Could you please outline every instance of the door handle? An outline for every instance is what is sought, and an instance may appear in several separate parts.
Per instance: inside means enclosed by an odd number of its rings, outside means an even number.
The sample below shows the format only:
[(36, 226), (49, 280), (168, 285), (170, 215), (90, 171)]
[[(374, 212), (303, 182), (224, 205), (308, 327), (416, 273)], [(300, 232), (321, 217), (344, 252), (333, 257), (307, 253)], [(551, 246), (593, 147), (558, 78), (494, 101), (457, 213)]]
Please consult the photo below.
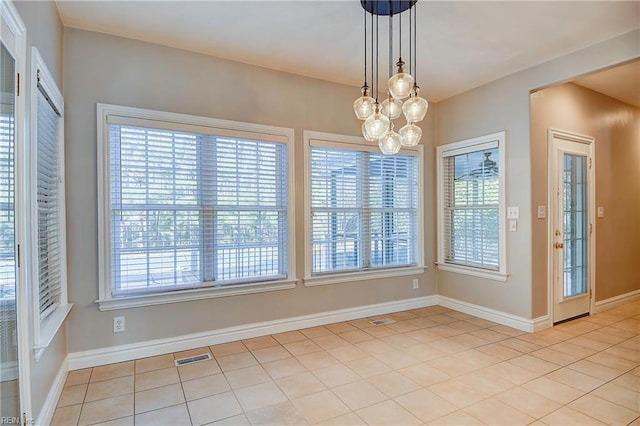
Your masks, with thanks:
[(560, 249), (564, 247), (564, 245), (565, 244), (561, 243), (556, 242), (554, 245), (554, 246), (556, 249)]

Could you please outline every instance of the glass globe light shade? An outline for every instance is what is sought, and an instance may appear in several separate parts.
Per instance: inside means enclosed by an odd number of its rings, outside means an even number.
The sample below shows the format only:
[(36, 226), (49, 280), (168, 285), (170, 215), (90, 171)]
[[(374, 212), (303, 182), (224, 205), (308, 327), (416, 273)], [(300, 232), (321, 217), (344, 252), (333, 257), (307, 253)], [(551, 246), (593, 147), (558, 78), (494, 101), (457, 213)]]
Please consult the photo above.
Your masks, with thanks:
[(361, 128), (364, 139), (371, 142), (376, 141), (376, 139), (375, 138), (371, 138), (368, 134), (365, 125), (364, 121)]
[(399, 130), (399, 134), (401, 135), (402, 139), (402, 145), (410, 147), (416, 146), (420, 140), (422, 135), (422, 131), (421, 128), (412, 123), (408, 123), (408, 124), (404, 126)]
[(398, 99), (392, 98), (394, 97), (389, 97), (382, 102), (381, 106), (382, 110), (382, 114), (386, 115), (389, 118), (393, 120), (399, 117), (402, 111), (402, 101)]
[(394, 129), (389, 129), (387, 133), (378, 140), (378, 144), (381, 151), (384, 155), (393, 155), (398, 153), (401, 147), (402, 143), (401, 136), (396, 132), (392, 130)]
[(423, 120), (427, 112), (428, 106), (428, 102), (423, 98), (419, 97), (417, 92), (406, 101), (405, 101), (402, 107), (407, 122), (414, 123), (419, 122)]
[(392, 76), (388, 82), (388, 87), (391, 94), (393, 98), (401, 100), (406, 98), (410, 94), (412, 89), (414, 85), (414, 78), (409, 73), (405, 73), (403, 69), (404, 62), (401, 58), (396, 64), (398, 68), (397, 73)]
[(364, 124), (366, 132), (369, 136), (374, 139), (378, 139), (384, 135), (387, 131), (389, 129), (390, 121), (387, 117), (380, 112), (379, 106), (376, 106), (375, 112), (366, 119)]
[(353, 106), (354, 112), (357, 118), (361, 120), (366, 120), (370, 115), (374, 113), (375, 107), (375, 99), (369, 96), (369, 88), (365, 84), (362, 88), (362, 96), (355, 100)]

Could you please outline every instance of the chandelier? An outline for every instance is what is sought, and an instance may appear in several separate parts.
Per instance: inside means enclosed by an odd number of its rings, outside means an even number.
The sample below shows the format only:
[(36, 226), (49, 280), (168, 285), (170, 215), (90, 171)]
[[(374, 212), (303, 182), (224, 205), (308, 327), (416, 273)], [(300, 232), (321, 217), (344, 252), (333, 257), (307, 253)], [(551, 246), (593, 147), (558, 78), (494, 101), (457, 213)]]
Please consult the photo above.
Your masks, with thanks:
[[(398, 153), (402, 146), (416, 146), (421, 139), (422, 131), (415, 123), (422, 121), (426, 114), (428, 106), (427, 100), (419, 96), (419, 87), (414, 77), (416, 73), (416, 16), (415, 7), (417, 0), (394, 1), (376, 0), (360, 0), (364, 11), (364, 83), (361, 89), (362, 96), (355, 100), (353, 106), (356, 117), (363, 121), (362, 132), (365, 139), (373, 142), (377, 141), (382, 154), (391, 155)], [(385, 94), (386, 98), (380, 103), (378, 97), (380, 90), (378, 86), (379, 20), (379, 16), (388, 16), (389, 38), (388, 86)], [(402, 58), (402, 14), (408, 10), (409, 20), (409, 55), (408, 72), (404, 70), (406, 64)], [(398, 17), (398, 60), (394, 64), (393, 59), (394, 34), (393, 30), (394, 15)], [(371, 88), (367, 84), (367, 40), (370, 36)], [(402, 113), (407, 123), (396, 132), (393, 120), (398, 119)], [(370, 17), (370, 33), (367, 32), (367, 13)], [(395, 64), (396, 72), (392, 75)]]

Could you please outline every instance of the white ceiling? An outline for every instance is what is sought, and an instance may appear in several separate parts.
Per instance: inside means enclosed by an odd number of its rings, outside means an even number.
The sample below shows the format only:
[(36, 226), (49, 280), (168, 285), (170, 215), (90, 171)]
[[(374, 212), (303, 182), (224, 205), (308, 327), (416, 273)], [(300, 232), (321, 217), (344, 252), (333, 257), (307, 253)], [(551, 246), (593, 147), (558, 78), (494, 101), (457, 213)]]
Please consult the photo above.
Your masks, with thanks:
[(609, 96), (640, 108), (640, 61), (634, 62), (582, 77), (572, 82), (595, 91), (603, 93)]
[[(269, 68), (360, 87), (363, 80), (363, 11), (358, 0), (344, 1), (120, 1), (105, 0), (101, 1), (57, 1), (63, 25), (123, 36), (179, 48)], [(509, 74), (630, 31), (640, 27), (640, 1), (568, 2), (524, 2), (436, 1), (420, 0), (417, 5), (418, 21), (418, 82), (426, 99), (439, 101)], [(380, 21), (380, 58), (387, 58), (387, 19)], [(380, 60), (380, 75), (386, 77), (388, 61)]]

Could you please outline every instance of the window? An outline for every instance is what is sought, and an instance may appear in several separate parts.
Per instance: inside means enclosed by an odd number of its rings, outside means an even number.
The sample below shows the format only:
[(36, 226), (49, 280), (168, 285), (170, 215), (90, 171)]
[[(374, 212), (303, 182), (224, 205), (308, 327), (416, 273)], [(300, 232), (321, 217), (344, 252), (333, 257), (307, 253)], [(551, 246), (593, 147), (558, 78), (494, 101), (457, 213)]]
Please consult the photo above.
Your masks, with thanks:
[(438, 147), (439, 211), (439, 245), (438, 264), (441, 269), (501, 280), (506, 280), (505, 267), (504, 204), (504, 148), (505, 134), (502, 132)]
[(31, 221), (31, 241), (37, 242), (31, 247), (32, 253), (30, 271), (33, 288), (35, 336), (36, 350), (42, 350), (47, 347), (71, 308), (67, 303), (66, 286), (66, 249), (64, 165), (63, 99), (36, 48), (32, 52), (33, 58), (32, 113), (30, 201)]
[(418, 222), (419, 150), (411, 150), (392, 156), (385, 156), (375, 148), (363, 144), (361, 139), (306, 132), (307, 144), (308, 190), (307, 211), (308, 231), (307, 282), (322, 282), (321, 277), (339, 274), (388, 271), (399, 273), (401, 268), (415, 268), (421, 265), (419, 229)]
[(209, 288), (219, 289), (258, 284), (280, 283), (292, 278), (290, 226), (290, 174), (291, 130), (112, 106), (99, 105), (99, 121), (103, 123), (102, 152), (107, 158), (101, 190), (104, 203), (102, 225), (106, 230), (102, 244), (111, 249), (101, 257), (105, 263), (101, 273), (107, 287), (101, 300), (163, 294), (184, 290)]

